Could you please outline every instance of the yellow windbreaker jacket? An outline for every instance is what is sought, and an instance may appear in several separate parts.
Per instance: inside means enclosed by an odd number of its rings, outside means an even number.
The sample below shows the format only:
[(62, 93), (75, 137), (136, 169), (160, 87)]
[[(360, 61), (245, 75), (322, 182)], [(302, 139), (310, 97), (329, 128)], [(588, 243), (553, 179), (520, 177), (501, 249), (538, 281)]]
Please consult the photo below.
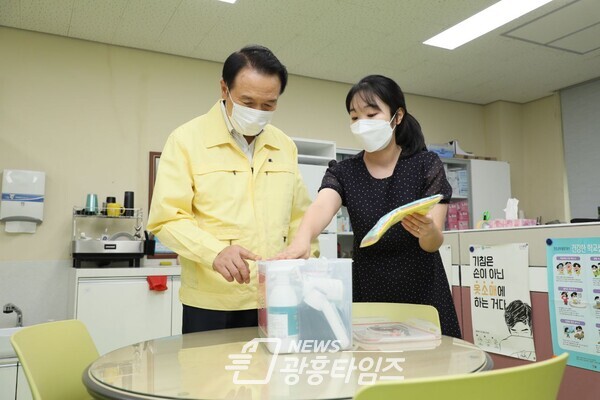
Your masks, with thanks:
[[(212, 268), (212, 263), (219, 252), (229, 245), (237, 244), (266, 259), (275, 255), (286, 247), (297, 230), (304, 213), (310, 204), (310, 199), (297, 168), (297, 149), (293, 141), (277, 128), (269, 124), (256, 139), (252, 165), (233, 139), (226, 126), (220, 106), (218, 102), (208, 113), (192, 120), (176, 129), (169, 137), (162, 152), (154, 190), (147, 228), (157, 236), (161, 242), (179, 255), (182, 267), (180, 299), (184, 305), (215, 310), (241, 310), (257, 308), (257, 269), (254, 262), (250, 262), (250, 284), (229, 283)], [(313, 242), (313, 255), (318, 254), (316, 242)]]

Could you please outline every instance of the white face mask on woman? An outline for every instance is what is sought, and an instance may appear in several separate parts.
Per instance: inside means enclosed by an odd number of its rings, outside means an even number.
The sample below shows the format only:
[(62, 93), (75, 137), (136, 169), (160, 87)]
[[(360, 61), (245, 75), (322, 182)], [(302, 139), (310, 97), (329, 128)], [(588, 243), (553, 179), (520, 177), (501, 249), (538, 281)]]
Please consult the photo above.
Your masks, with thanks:
[(359, 142), (364, 150), (368, 152), (374, 152), (384, 149), (390, 142), (392, 138), (394, 129), (390, 125), (396, 116), (396, 112), (389, 122), (384, 120), (376, 119), (360, 119), (351, 124), (350, 128), (355, 137)]
[(230, 94), (229, 89), (228, 92), (229, 98), (233, 105), (232, 114), (230, 120), (233, 126), (237, 132), (245, 136), (257, 136), (272, 119), (274, 111), (266, 111), (258, 110), (240, 105), (233, 101)]

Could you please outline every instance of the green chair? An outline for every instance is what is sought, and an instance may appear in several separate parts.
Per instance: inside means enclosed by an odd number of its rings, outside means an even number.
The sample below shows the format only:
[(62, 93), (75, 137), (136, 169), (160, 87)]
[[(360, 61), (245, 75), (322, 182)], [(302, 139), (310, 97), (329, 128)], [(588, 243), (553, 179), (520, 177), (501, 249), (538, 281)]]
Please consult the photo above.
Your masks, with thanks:
[(380, 382), (361, 388), (355, 396), (355, 400), (412, 399), (476, 400), (547, 400), (556, 399), (566, 365), (568, 354), (564, 354), (547, 360), (516, 367), (507, 368), (485, 372), (428, 378), (417, 378), (404, 381), (388, 382)]
[(11, 343), (22, 365), (34, 399), (53, 400), (87, 399), (91, 398), (82, 382), (82, 375), (86, 367), (99, 357), (98, 352), (92, 339), (83, 323), (77, 320), (65, 320), (30, 326), (22, 329), (11, 336)]
[(390, 321), (403, 322), (412, 319), (420, 319), (430, 322), (441, 330), (438, 312), (435, 307), (427, 305), (400, 303), (359, 303), (352, 303), (352, 319), (368, 317), (387, 317)]

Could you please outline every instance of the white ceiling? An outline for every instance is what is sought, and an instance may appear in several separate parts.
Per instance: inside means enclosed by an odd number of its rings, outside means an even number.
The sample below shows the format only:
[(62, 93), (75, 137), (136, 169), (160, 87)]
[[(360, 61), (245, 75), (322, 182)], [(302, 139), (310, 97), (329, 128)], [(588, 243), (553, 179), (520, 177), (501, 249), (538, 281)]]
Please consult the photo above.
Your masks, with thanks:
[(502, 100), (522, 103), (546, 96), (556, 90), (600, 77), (600, 0), (556, 0), (453, 51), (422, 45), (423, 41), (496, 2), (496, 0), (240, 0), (233, 5), (213, 0), (0, 0), (0, 25), (111, 44), (221, 62), (233, 51), (251, 43), (259, 43), (271, 48), (293, 74), (329, 80), (352, 83), (369, 74), (378, 73), (392, 77), (409, 93), (481, 104)]

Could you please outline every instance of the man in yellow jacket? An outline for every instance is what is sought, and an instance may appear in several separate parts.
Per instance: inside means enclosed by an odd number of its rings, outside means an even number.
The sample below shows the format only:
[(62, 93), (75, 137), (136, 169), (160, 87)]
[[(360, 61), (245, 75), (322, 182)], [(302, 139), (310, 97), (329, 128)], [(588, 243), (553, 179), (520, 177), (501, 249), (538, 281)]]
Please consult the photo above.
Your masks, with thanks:
[(269, 49), (261, 46), (247, 46), (229, 56), (225, 62), (220, 83), (222, 98), (207, 113), (188, 122), (176, 129), (169, 137), (162, 152), (149, 215), (148, 228), (161, 242), (179, 255), (182, 267), (180, 299), (183, 304), (183, 333), (257, 325), (257, 260), (274, 256), (287, 247), (295, 234), (310, 200), (297, 168), (297, 148), (290, 138), (269, 123), (287, 83), (287, 70)]

